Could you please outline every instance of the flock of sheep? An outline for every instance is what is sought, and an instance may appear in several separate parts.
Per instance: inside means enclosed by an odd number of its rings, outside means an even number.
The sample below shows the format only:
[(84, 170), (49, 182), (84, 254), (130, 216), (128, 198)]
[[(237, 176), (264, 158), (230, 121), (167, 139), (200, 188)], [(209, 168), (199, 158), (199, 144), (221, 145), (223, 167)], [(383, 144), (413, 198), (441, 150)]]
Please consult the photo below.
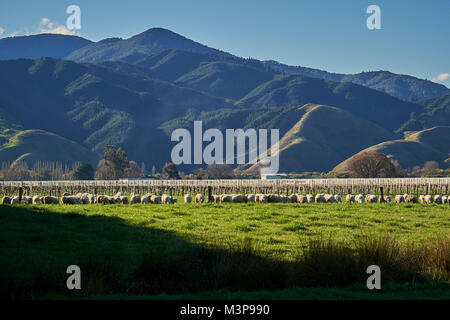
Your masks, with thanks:
[[(341, 195), (333, 194), (302, 195), (296, 194), (288, 195), (266, 194), (251, 194), (247, 195), (237, 194), (223, 194), (221, 195), (211, 195), (211, 201), (215, 203), (246, 203), (250, 202), (261, 203), (342, 203)], [(61, 199), (62, 204), (72, 205), (81, 204), (133, 204), (137, 203), (150, 204), (172, 204), (177, 202), (177, 199), (169, 195), (164, 194), (160, 196), (148, 193), (143, 196), (132, 193), (129, 198), (119, 191), (115, 196), (99, 195), (95, 195), (87, 193), (79, 193), (75, 195), (65, 193)], [(450, 196), (434, 195), (436, 196), (426, 195), (417, 196), (410, 194), (396, 195), (393, 199), (395, 203), (450, 204)], [(18, 196), (12, 197), (4, 196), (2, 200), (2, 204), (60, 204), (59, 198), (52, 196), (24, 196), (20, 199)], [(345, 199), (348, 203), (363, 203), (392, 202), (392, 197), (386, 195), (382, 197), (373, 194), (361, 195), (363, 194), (354, 195), (348, 194)], [(198, 203), (206, 202), (204, 194), (198, 194), (194, 197), (189, 194), (184, 194), (184, 203), (190, 203), (194, 201)]]
[[(288, 196), (286, 195), (268, 194), (252, 194), (248, 195), (234, 194), (230, 195), (224, 194), (222, 195), (213, 195), (211, 200), (215, 203), (222, 203), (226, 202), (233, 203), (245, 203), (249, 202), (264, 203), (342, 203), (341, 195), (331, 194), (303, 195), (293, 194)], [(418, 203), (427, 204), (432, 203), (441, 204), (450, 203), (450, 196), (435, 195), (434, 197), (430, 195), (420, 195), (419, 197), (409, 194), (402, 195), (396, 195), (394, 199), (395, 203)], [(354, 195), (348, 194), (346, 197), (346, 202), (363, 203), (391, 202), (392, 200), (391, 196), (384, 195), (383, 197), (371, 194), (363, 195), (362, 194)], [(189, 194), (185, 194), (184, 199), (185, 203), (189, 203), (195, 200), (196, 203), (202, 203), (206, 200), (203, 194), (197, 194), (193, 200), (193, 197)]]
[[(139, 203), (170, 204), (176, 203), (177, 199), (165, 194), (161, 196), (155, 195), (149, 193), (143, 196), (132, 193), (129, 198), (119, 191), (115, 196), (101, 195), (95, 195), (87, 193), (78, 193), (76, 196), (68, 193), (63, 194), (61, 200), (62, 204), (72, 205), (81, 204), (130, 204)], [(58, 197), (48, 196), (39, 197), (41, 196), (23, 196), (21, 200), (18, 196), (12, 197), (5, 196), (2, 200), (2, 204), (60, 204)]]

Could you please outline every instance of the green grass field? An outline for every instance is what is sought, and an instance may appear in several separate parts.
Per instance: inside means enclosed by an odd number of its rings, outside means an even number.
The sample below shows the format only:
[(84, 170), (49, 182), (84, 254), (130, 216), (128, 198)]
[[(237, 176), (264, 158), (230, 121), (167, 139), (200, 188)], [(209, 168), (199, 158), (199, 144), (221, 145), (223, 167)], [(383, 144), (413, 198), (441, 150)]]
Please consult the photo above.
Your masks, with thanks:
[[(0, 296), (7, 298), (49, 298), (53, 297), (90, 298), (172, 298), (207, 299), (222, 298), (326, 299), (347, 298), (450, 298), (450, 205), (386, 204), (180, 204), (171, 205), (91, 205), (69, 206), (60, 205), (0, 206)], [(381, 265), (383, 290), (374, 293), (365, 288), (366, 275), (365, 268), (371, 264)], [(73, 292), (66, 289), (66, 267), (74, 264), (80, 266), (82, 271), (82, 291)]]

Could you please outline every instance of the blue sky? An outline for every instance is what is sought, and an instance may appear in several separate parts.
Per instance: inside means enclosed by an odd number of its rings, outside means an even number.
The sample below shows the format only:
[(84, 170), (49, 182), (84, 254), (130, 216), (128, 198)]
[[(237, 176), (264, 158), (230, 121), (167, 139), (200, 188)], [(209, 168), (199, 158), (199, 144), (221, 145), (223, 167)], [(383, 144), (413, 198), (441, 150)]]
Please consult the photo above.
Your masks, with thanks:
[[(81, 8), (81, 29), (77, 34), (94, 41), (110, 37), (126, 38), (153, 27), (164, 27), (201, 43), (241, 56), (262, 59), (272, 59), (291, 65), (298, 65), (322, 69), (332, 72), (347, 73), (376, 70), (384, 70), (436, 80), (450, 88), (450, 0), (417, 1), (397, 0), (340, 0), (280, 0), (276, 1), (254, 0), (225, 1), (209, 0), (112, 1), (96, 0), (44, 0), (38, 1), (0, 0), (0, 37), (37, 33), (43, 30), (63, 32), (67, 17), (66, 8), (73, 3)], [(368, 30), (366, 26), (367, 7), (373, 4), (381, 8), (381, 30)], [(43, 18), (47, 18), (45, 26), (40, 23)]]

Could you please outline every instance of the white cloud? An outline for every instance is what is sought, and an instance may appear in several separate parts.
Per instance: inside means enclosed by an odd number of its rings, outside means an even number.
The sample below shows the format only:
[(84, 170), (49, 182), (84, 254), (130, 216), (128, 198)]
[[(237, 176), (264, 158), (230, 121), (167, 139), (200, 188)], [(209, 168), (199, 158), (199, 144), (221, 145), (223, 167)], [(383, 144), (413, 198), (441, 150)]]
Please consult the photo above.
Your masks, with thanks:
[(40, 25), (47, 25), (50, 21), (51, 20), (45, 17), (43, 17), (40, 22)]
[[(39, 25), (32, 28), (31, 30), (27, 28), (21, 29), (9, 34), (9, 37), (21, 36), (25, 35), (26, 36), (36, 34), (44, 34), (44, 33), (68, 35), (80, 35), (78, 32), (69, 30), (64, 26), (52, 21), (48, 17), (44, 17), (40, 19)], [(0, 36), (1, 34), (3, 29), (0, 28)]]
[(442, 73), (440, 74), (435, 77), (431, 79), (431, 81), (439, 83), (439, 82), (443, 82), (449, 79), (450, 79), (450, 74), (448, 73)]
[(68, 35), (74, 35), (77, 33), (74, 31), (72, 31), (68, 29), (64, 26), (51, 21), (51, 20), (45, 17), (43, 17), (40, 22), (40, 28), (38, 33), (40, 34), (45, 33), (59, 34)]
[(4, 33), (5, 29), (1, 27), (0, 28), (0, 36)]

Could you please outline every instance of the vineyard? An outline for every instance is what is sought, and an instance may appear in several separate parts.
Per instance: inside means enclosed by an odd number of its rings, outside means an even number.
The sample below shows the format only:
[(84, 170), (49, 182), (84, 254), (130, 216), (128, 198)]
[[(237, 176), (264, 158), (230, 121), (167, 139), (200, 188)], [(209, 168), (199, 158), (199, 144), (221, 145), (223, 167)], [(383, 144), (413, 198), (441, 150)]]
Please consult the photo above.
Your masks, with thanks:
[(202, 193), (206, 195), (209, 191), (215, 194), (231, 193), (252, 194), (258, 193), (265, 194), (310, 194), (322, 193), (345, 194), (367, 193), (378, 194), (401, 194), (406, 193), (417, 194), (421, 193), (430, 194), (448, 194), (450, 190), (450, 178), (379, 178), (375, 179), (291, 179), (269, 180), (112, 180), (72, 181), (0, 181), (0, 196), (7, 196), (17, 195), (20, 191), (24, 195), (47, 195), (60, 196), (66, 192), (74, 194), (79, 192), (84, 193), (113, 195), (118, 192), (129, 193), (144, 193), (182, 195), (186, 193)]

